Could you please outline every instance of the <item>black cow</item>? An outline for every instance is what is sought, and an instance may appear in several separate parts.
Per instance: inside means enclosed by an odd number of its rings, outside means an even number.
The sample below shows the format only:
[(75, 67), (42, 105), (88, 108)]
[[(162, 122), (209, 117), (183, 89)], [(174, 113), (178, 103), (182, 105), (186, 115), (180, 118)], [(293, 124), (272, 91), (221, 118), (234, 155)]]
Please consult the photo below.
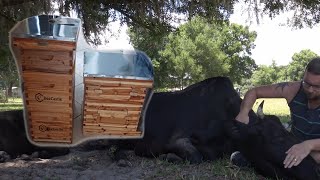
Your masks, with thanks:
[[(43, 148), (37, 147), (31, 144), (27, 139), (24, 125), (23, 116), (23, 110), (14, 110), (10, 111), (4, 111), (0, 112), (0, 151), (4, 151), (9, 154), (12, 159), (22, 154), (31, 154), (36, 151), (39, 151), (39, 156), (37, 157), (44, 158), (50, 158), (54, 156), (63, 155), (69, 153), (69, 148)], [(1, 156), (0, 159), (4, 159)]]
[(234, 89), (232, 84), (228, 78), (222, 77), (215, 77), (203, 81), (190, 86), (184, 90), (176, 92), (158, 93), (154, 94), (148, 107), (145, 120), (145, 126), (146, 130), (144, 138), (133, 143), (136, 155), (151, 157), (156, 157), (162, 154), (174, 153), (183, 159), (187, 159), (193, 163), (201, 162), (203, 160), (214, 160), (220, 157), (224, 154), (230, 154), (235, 148), (243, 153), (251, 163), (256, 170), (263, 175), (268, 177), (288, 179), (318, 179), (317, 170), (317, 164), (311, 157), (307, 157), (299, 166), (289, 169), (285, 169), (283, 163), (286, 154), (285, 153), (290, 147), (300, 141), (287, 131), (276, 116), (258, 116), (252, 111), (250, 111), (250, 125), (245, 125), (234, 120), (240, 109), (241, 99)]
[(251, 111), (249, 116), (250, 120), (249, 126), (236, 121), (232, 121), (228, 129), (236, 144), (240, 151), (258, 172), (263, 175), (268, 177), (284, 179), (315, 180), (320, 179), (318, 167), (319, 166), (311, 156), (307, 156), (300, 164), (289, 169), (285, 168), (283, 162), (286, 156), (286, 151), (295, 144), (302, 142), (283, 127), (278, 117), (271, 115), (263, 115), (262, 109), (263, 105), (263, 102), (259, 105), (258, 116)]
[(163, 154), (173, 153), (184, 160), (188, 160), (192, 163), (198, 163), (204, 160), (214, 160), (223, 156), (223, 154), (230, 154), (233, 150), (230, 139), (226, 136), (224, 128), (224, 123), (228, 120), (234, 119), (238, 112), (241, 101), (240, 97), (234, 89), (232, 82), (226, 77), (214, 77), (192, 85), (183, 90), (175, 92), (170, 92), (154, 93), (147, 109), (145, 120), (145, 134), (143, 139), (139, 140), (134, 143), (134, 148), (137, 155), (149, 157), (156, 157)]

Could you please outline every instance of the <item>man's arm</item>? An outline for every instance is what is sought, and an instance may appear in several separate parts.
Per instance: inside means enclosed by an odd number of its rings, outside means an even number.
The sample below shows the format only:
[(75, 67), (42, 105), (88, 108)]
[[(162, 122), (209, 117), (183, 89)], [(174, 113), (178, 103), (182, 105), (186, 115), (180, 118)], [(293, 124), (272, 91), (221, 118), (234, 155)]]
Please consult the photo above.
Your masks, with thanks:
[(304, 142), (308, 145), (306, 146), (309, 146), (311, 150), (310, 154), (316, 162), (320, 164), (320, 139), (314, 139), (312, 140), (307, 140)]
[(308, 140), (304, 141), (301, 143), (293, 145), (286, 153), (287, 155), (284, 161), (284, 167), (287, 168), (291, 168), (291, 167), (299, 165), (306, 156), (310, 154), (317, 163), (319, 163), (320, 161), (320, 139), (310, 139), (312, 140)]
[(306, 140), (305, 143), (309, 146), (311, 151), (320, 151), (320, 139), (312, 139), (310, 140)]
[(264, 86), (256, 87), (248, 91), (245, 95), (240, 107), (240, 111), (236, 118), (235, 119), (243, 123), (248, 124), (249, 120), (248, 114), (249, 112), (252, 108), (257, 98), (284, 98), (289, 102), (291, 101), (299, 89), (300, 85), (300, 82), (282, 82), (284, 83), (280, 83)]

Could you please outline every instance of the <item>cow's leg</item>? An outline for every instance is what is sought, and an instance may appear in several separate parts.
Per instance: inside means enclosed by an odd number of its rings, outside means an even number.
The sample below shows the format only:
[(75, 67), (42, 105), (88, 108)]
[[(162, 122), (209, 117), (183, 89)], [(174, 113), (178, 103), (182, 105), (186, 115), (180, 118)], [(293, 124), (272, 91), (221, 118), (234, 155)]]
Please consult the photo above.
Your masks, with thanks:
[(57, 147), (53, 148), (39, 148), (38, 153), (39, 151), (39, 156), (37, 157), (44, 159), (49, 159), (57, 156), (61, 156), (69, 154), (70, 150), (69, 148)]
[(215, 144), (214, 146), (210, 144), (206, 145), (196, 145), (197, 148), (202, 155), (204, 160), (214, 161), (218, 159), (223, 157), (224, 153), (222, 149), (222, 146), (224, 145), (219, 144)]
[[(205, 160), (215, 161), (214, 160), (224, 157), (222, 156), (224, 155), (228, 155), (235, 151), (235, 149), (234, 145), (229, 138), (228, 138), (221, 132), (217, 133), (217, 131), (216, 130), (217, 135), (212, 136), (213, 132), (211, 131), (194, 131), (192, 135), (191, 134), (191, 139), (192, 143), (202, 155)], [(213, 129), (218, 128), (219, 130), (219, 126), (216, 127), (211, 129)]]
[(198, 163), (202, 162), (202, 158), (203, 159), (201, 154), (197, 149), (192, 143), (190, 139), (191, 138), (177, 138), (177, 139), (170, 141), (172, 142), (168, 144), (167, 149), (168, 152), (171, 152), (182, 158), (182, 159), (190, 161), (190, 163)]
[(275, 179), (279, 179), (280, 178), (284, 180), (288, 180), (293, 179), (284, 174), (283, 171), (278, 166), (264, 159), (260, 159), (262, 158), (257, 156), (255, 159), (257, 160), (254, 163), (252, 162), (251, 161), (252, 165), (257, 172), (266, 177), (270, 177)]
[(155, 158), (153, 157), (157, 157), (162, 154), (166, 152), (164, 148), (164, 147), (163, 143), (155, 140), (151, 142), (150, 141), (142, 140), (143, 141), (138, 141), (135, 145), (135, 146), (134, 150), (136, 155), (141, 156)]

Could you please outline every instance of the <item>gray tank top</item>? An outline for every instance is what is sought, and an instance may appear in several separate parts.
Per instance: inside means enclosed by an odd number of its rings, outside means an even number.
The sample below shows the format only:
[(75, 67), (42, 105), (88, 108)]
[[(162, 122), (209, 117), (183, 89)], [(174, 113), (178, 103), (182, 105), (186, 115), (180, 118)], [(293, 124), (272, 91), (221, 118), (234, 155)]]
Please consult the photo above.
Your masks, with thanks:
[(308, 108), (308, 104), (307, 97), (302, 88), (302, 83), (298, 92), (291, 102), (289, 104), (290, 109), (291, 113), (291, 117), (292, 123), (291, 132), (300, 139), (302, 140), (306, 140), (311, 139), (320, 138), (320, 107), (318, 107), (314, 109), (310, 109)]

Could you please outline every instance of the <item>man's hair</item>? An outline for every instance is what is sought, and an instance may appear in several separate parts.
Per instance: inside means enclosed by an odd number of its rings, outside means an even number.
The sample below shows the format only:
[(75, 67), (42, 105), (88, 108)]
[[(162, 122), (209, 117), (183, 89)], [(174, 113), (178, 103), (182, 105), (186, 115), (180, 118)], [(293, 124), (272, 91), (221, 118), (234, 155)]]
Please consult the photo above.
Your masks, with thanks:
[(320, 75), (320, 57), (315, 57), (317, 58), (314, 58), (307, 64), (306, 69), (307, 72), (317, 75)]

